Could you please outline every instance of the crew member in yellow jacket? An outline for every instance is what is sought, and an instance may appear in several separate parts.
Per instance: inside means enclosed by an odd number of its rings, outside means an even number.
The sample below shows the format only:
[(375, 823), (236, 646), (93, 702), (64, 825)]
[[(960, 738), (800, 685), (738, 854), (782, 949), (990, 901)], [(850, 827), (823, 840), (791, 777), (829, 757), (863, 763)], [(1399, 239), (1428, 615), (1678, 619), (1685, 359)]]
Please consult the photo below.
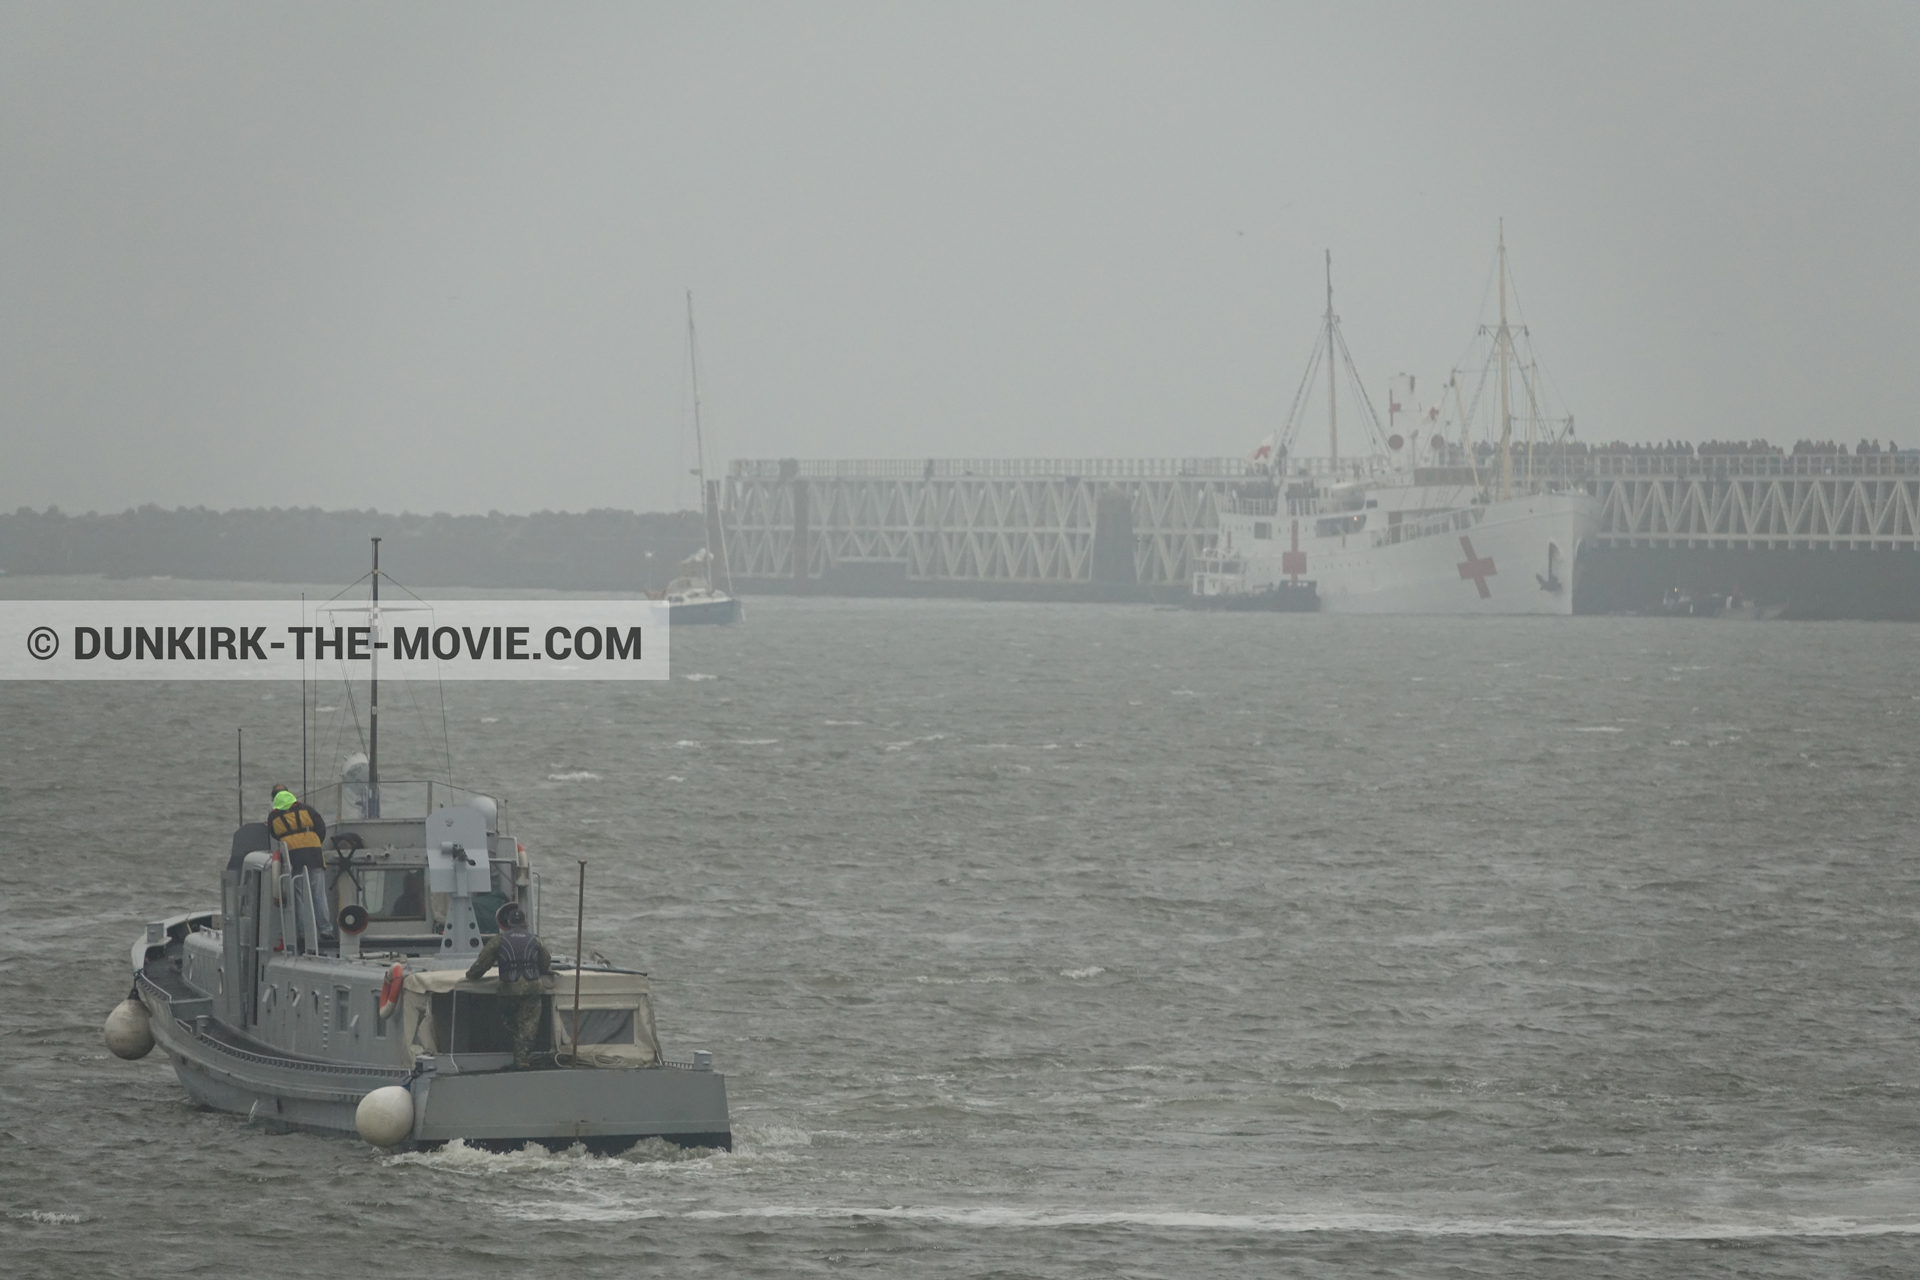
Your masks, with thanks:
[(321, 937), (330, 939), (338, 937), (325, 879), (322, 845), (327, 830), (323, 817), (283, 785), (275, 784), (272, 794), (272, 808), (266, 820), (270, 834), (286, 846), (298, 901), (302, 882)]

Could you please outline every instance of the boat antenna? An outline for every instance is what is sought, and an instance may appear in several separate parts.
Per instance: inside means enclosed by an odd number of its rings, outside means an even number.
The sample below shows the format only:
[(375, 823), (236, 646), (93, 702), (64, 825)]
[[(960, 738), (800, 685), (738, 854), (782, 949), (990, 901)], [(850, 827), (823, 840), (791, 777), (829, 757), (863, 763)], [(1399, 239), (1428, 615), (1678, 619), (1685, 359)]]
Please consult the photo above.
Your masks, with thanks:
[(1331, 282), (1331, 255), (1329, 247), (1325, 252), (1327, 304), (1325, 317), (1327, 340), (1327, 367), (1329, 387), (1329, 416), (1330, 472), (1337, 477), (1339, 462), (1336, 393), (1337, 382), (1334, 353), (1336, 320), (1333, 307), (1333, 292)]
[(584, 896), (584, 885), (587, 860), (579, 858), (579, 892), (576, 923), (575, 975), (571, 1043), (572, 1056), (577, 1063), (579, 1056), (580, 1032), (581, 972), (583, 966)]
[[(301, 667), (302, 752), (301, 795), (306, 795), (309, 781), (308, 742), (308, 713), (306, 668), (303, 660)], [(306, 621), (306, 596), (303, 591), (301, 595), (303, 627)]]
[[(378, 696), (377, 649), (370, 651), (370, 703), (368, 745), (368, 797), (372, 808), (369, 816), (379, 817), (378, 728)], [(372, 607), (369, 620), (377, 641), (379, 624), (379, 595), (380, 579), (379, 556), (380, 537), (371, 537), (372, 549), (371, 589)]]

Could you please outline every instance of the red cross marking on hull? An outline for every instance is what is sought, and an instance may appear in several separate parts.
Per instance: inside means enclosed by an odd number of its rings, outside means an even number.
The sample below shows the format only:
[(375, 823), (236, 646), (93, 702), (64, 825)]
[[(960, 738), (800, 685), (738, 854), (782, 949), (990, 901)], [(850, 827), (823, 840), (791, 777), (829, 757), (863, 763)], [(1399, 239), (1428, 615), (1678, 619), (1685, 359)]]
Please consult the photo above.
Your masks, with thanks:
[(1282, 553), (1282, 572), (1287, 575), (1292, 582), (1297, 583), (1300, 575), (1307, 571), (1307, 555), (1299, 549), (1299, 522), (1297, 518), (1292, 522), (1291, 533), (1291, 549)]
[(1469, 537), (1462, 535), (1460, 541), (1467, 560), (1457, 566), (1461, 580), (1473, 579), (1481, 599), (1488, 598), (1492, 595), (1486, 579), (1498, 575), (1492, 557), (1476, 557)]

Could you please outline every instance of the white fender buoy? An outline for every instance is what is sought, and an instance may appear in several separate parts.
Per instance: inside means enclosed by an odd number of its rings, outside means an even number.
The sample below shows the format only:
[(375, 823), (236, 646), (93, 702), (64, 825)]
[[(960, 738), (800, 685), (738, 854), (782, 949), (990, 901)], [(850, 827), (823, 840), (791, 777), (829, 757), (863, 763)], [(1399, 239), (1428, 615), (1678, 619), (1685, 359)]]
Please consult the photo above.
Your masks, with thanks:
[(414, 1106), (412, 1094), (408, 1089), (397, 1085), (379, 1088), (365, 1095), (356, 1108), (356, 1128), (365, 1141), (377, 1147), (391, 1147), (403, 1141), (412, 1131), (414, 1124)]
[(103, 1034), (106, 1046), (116, 1057), (127, 1060), (137, 1060), (147, 1055), (154, 1046), (149, 1014), (143, 1003), (129, 997), (114, 1008), (104, 1023)]

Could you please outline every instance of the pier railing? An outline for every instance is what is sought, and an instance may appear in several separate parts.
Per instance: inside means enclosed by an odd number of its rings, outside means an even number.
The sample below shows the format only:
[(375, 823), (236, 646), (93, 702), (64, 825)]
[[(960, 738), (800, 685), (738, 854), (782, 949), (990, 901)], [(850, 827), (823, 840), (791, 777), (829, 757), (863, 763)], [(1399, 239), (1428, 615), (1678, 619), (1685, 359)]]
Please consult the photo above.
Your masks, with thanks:
[[(1235, 457), (1167, 458), (740, 459), (729, 463), (730, 478), (755, 481), (795, 479), (1071, 479), (1094, 480), (1200, 479), (1239, 480), (1269, 478), (1276, 473), (1267, 465)], [(1531, 453), (1516, 445), (1512, 469), (1516, 481), (1524, 477), (1575, 479), (1625, 477), (1920, 476), (1920, 451), (1858, 455), (1812, 454), (1697, 454), (1595, 450), (1562, 451), (1539, 447)], [(1393, 473), (1395, 464), (1383, 457), (1367, 456), (1334, 461), (1323, 457), (1286, 458), (1283, 474), (1321, 479), (1368, 478)], [(1420, 469), (1477, 467), (1483, 483), (1495, 482), (1501, 469), (1498, 451), (1477, 453), (1471, 464), (1462, 450), (1452, 446), (1418, 462)]]
[(1726, 455), (1646, 454), (1599, 452), (1571, 456), (1572, 469), (1596, 478), (1661, 477), (1686, 478), (1709, 477), (1837, 477), (1920, 476), (1920, 453), (1845, 455)]
[(1580, 489), (1597, 499), (1602, 546), (1920, 550), (1920, 454), (1689, 454), (1672, 452), (1515, 448), (1505, 466), (1499, 453), (1448, 448), (1425, 453), (1412, 469), (1380, 459), (1286, 459), (1284, 473), (1237, 458), (1096, 459), (742, 460), (730, 465), (725, 501), (726, 555), (735, 578), (747, 584), (880, 583), (1178, 586), (1213, 549), (1223, 509), (1267, 515), (1304, 472), (1320, 491), (1350, 480), (1404, 476), (1417, 483), (1494, 491), (1509, 478), (1516, 492)]
[[(742, 459), (730, 462), (728, 474), (731, 479), (759, 482), (789, 480), (896, 480), (1019, 479), (1113, 481), (1174, 479), (1241, 480), (1270, 478), (1275, 472), (1265, 463), (1226, 457), (1189, 457), (1185, 458), (903, 459), (797, 460)], [(1369, 478), (1387, 473), (1391, 465), (1386, 459), (1368, 456), (1335, 461), (1325, 458), (1293, 458), (1286, 461), (1286, 474), (1332, 480)]]
[(1023, 459), (969, 459), (735, 460), (729, 465), (730, 478), (759, 481), (793, 479), (983, 479), (1068, 478), (1091, 479), (1239, 478), (1261, 473), (1242, 459), (1195, 457), (1191, 458)]

